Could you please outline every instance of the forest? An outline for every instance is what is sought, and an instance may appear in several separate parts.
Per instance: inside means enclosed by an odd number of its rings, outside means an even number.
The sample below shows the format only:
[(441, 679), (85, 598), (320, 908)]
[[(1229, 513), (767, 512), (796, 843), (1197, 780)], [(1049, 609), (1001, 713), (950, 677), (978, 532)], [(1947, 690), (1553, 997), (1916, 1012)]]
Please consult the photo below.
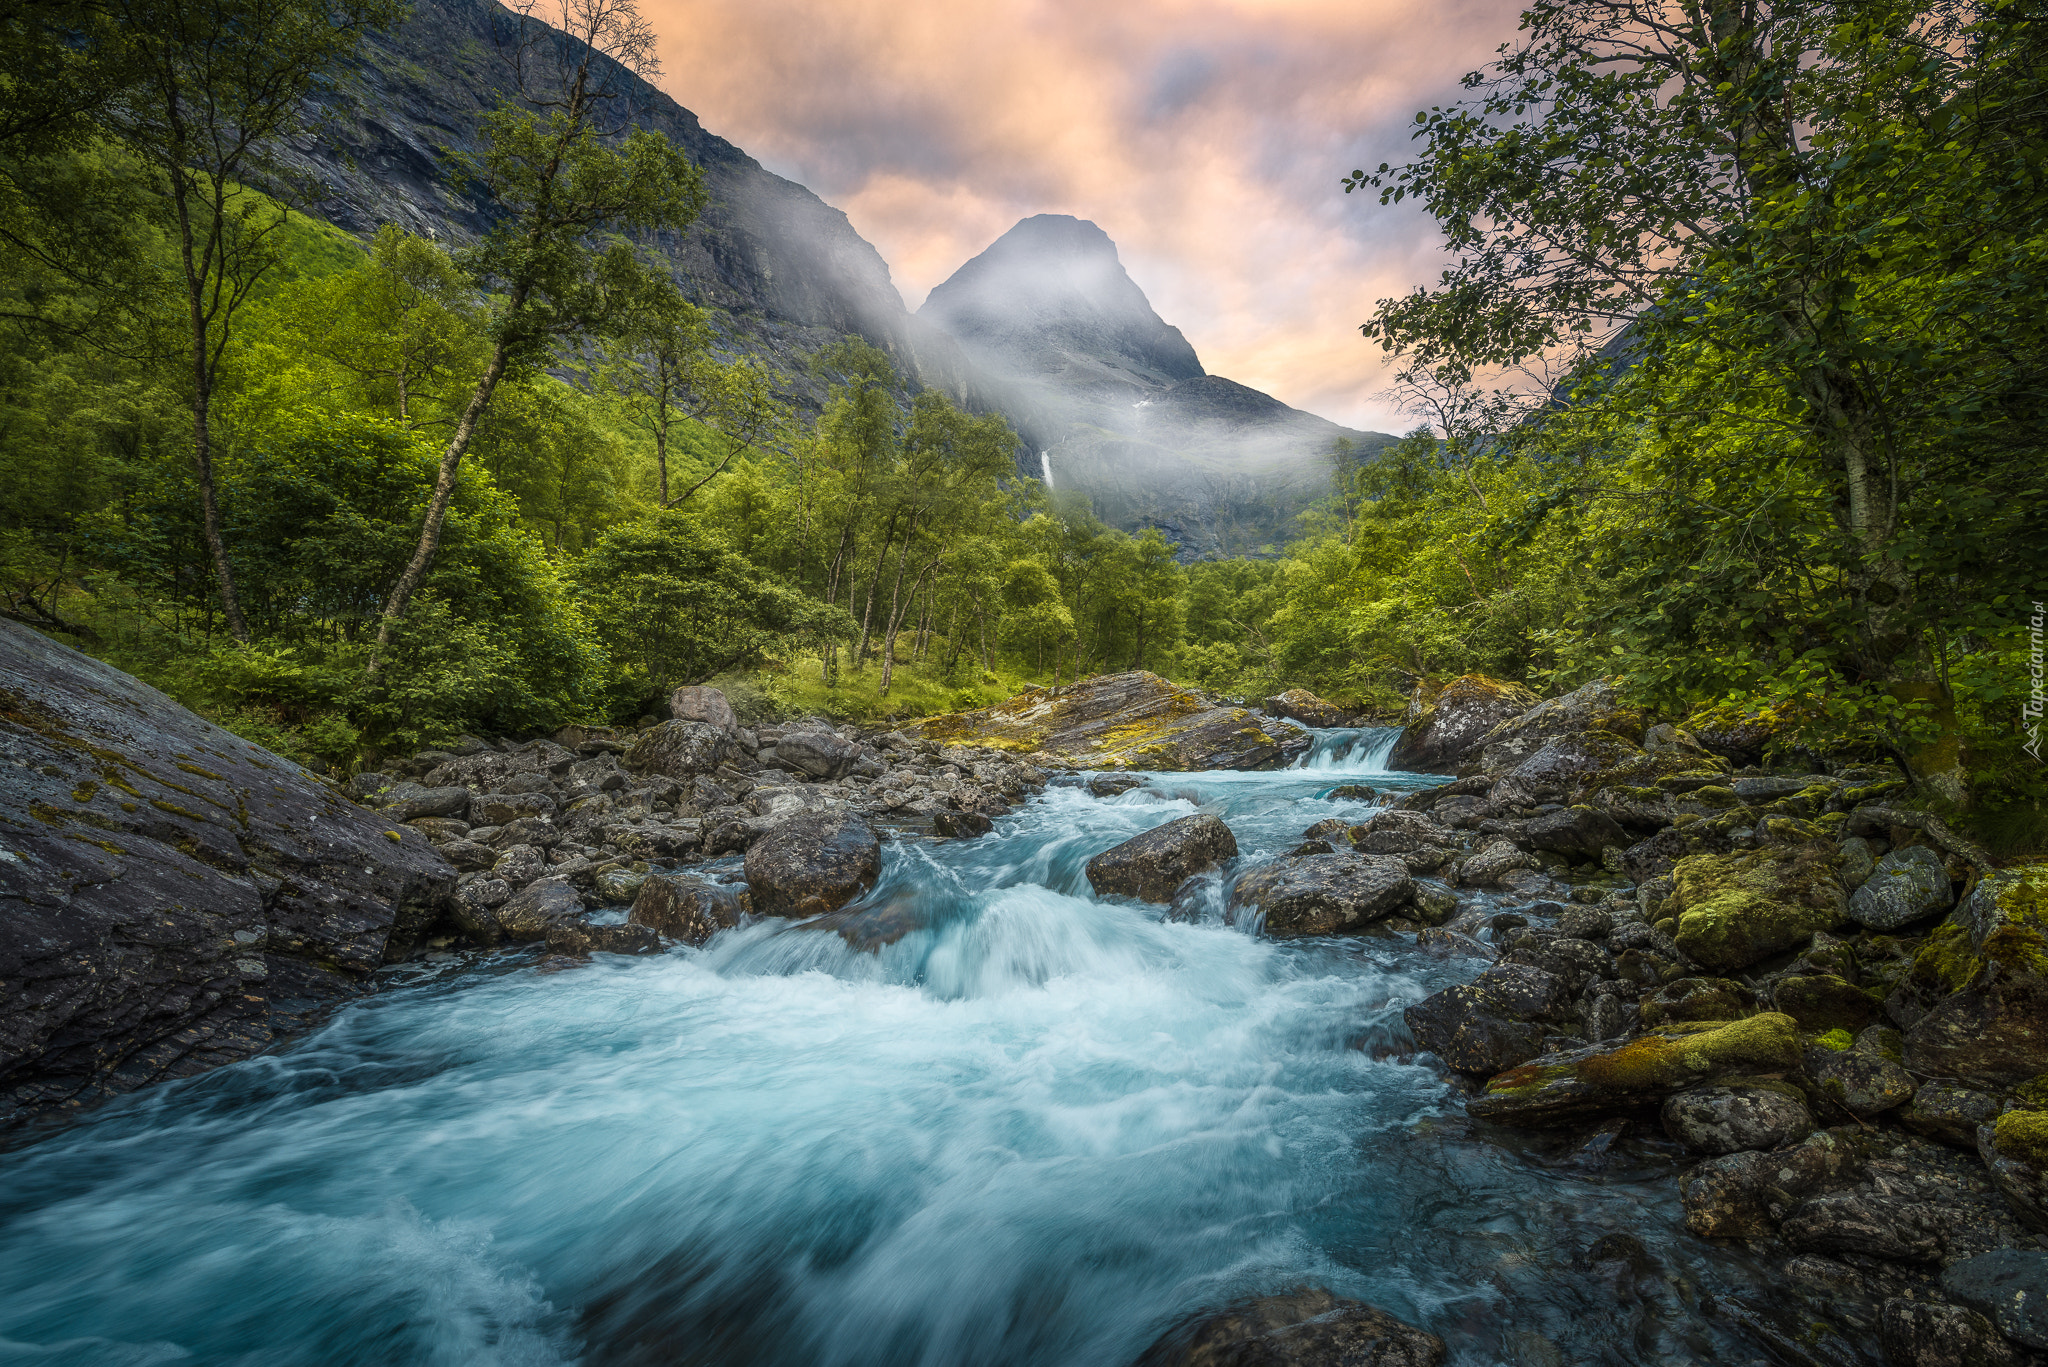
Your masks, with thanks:
[(1781, 755), (1879, 757), (2001, 849), (2040, 850), (2048, 835), (2039, 747), (2040, 602), (2048, 597), (2048, 107), (2041, 19), (2025, 4), (1538, 5), (1461, 101), (1416, 115), (1412, 162), (1354, 172), (1341, 188), (1428, 209), (1451, 261), (1439, 282), (1378, 305), (1363, 332), (1395, 357), (1413, 433), (1376, 460), (1332, 450), (1330, 491), (1278, 558), (1181, 563), (1156, 530), (1130, 535), (1022, 473), (1009, 425), (913, 385), (891, 355), (851, 336), (808, 358), (825, 401), (808, 405), (665, 272), (658, 244), (703, 211), (702, 175), (677, 149), (612, 117), (607, 82), (646, 61), (652, 38), (629, 4), (577, 4), (530, 28), (467, 176), (488, 187), (501, 213), (473, 242), (441, 243), (389, 224), (364, 242), (315, 215), (283, 149), (318, 132), (318, 103), (365, 34), (402, 17), (389, 0), (69, 0), (8, 10), (0, 43), (0, 308), (12, 336), (0, 369), (0, 612), (125, 668), (254, 740), (333, 773), (461, 732), (514, 736), (650, 715), (673, 686), (716, 680), (745, 715), (913, 716), (990, 704), (1021, 687), (1140, 667), (1242, 698), (1303, 686), (1372, 717), (1395, 718), (1419, 689), (1473, 671), (1554, 690), (1606, 675), (1667, 718), (1757, 729)]

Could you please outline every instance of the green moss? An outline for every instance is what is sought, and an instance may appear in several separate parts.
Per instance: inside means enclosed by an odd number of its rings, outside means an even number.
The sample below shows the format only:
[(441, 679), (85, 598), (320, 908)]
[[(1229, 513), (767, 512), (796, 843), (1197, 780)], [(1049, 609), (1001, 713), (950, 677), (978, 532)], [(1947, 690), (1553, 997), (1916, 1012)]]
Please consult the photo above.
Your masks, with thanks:
[(2026, 1163), (2037, 1168), (2048, 1169), (2048, 1111), (2036, 1110), (2009, 1111), (1997, 1118), (1991, 1147), (2002, 1156)]
[(224, 777), (190, 763), (180, 762), (176, 767), (183, 771), (215, 781), (225, 781)]
[(1836, 874), (1841, 856), (1832, 846), (1802, 845), (1726, 855), (1691, 855), (1680, 861), (1673, 871), (1674, 890), (1666, 908), (1677, 913), (1678, 946), (1699, 963), (1721, 971), (1737, 970), (1809, 942), (1815, 932), (1835, 928), (1846, 916), (1846, 899)]
[(1804, 1030), (1832, 1034), (1859, 1031), (1878, 1021), (1880, 1004), (1860, 988), (1834, 974), (1816, 973), (1788, 977), (1780, 980), (1774, 989), (1773, 1000), (1778, 1009), (1793, 1017)]
[(161, 811), (196, 821), (204, 821), (208, 819), (197, 813), (169, 802), (151, 799), (149, 805)]
[(1854, 1041), (1853, 1037), (1847, 1029), (1837, 1028), (1820, 1035), (1815, 1042), (1836, 1052), (1844, 1052), (1852, 1048)]
[(393, 830), (387, 830), (383, 833), (386, 838), (394, 843), (401, 843), (403, 838), (400, 832)]
[(1488, 1096), (1535, 1091), (1567, 1079), (1615, 1096), (1653, 1092), (1687, 1085), (1707, 1078), (1739, 1073), (1782, 1073), (1799, 1065), (1799, 1043), (1796, 1023), (1788, 1016), (1773, 1012), (1699, 1030), (1668, 1029), (1570, 1063), (1524, 1066), (1499, 1076), (1486, 1086)]
[(73, 790), (71, 795), (74, 802), (83, 803), (91, 801), (99, 789), (99, 785), (91, 780), (82, 780)]
[(2041, 1074), (2015, 1088), (2012, 1094), (2019, 1100), (2025, 1103), (2029, 1109), (2048, 1109), (2048, 1074)]

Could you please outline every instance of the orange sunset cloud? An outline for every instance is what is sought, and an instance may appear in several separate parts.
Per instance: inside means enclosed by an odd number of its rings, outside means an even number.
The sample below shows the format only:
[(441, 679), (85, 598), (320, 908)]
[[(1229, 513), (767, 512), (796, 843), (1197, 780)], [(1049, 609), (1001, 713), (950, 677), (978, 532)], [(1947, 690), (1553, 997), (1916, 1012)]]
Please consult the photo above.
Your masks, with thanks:
[(1354, 167), (1406, 157), (1414, 111), (1458, 96), (1457, 79), (1515, 36), (1517, 6), (1509, 0), (1377, 0), (1364, 4), (1314, 0), (1027, 0), (970, 6), (925, 0), (645, 0), (662, 42), (663, 87), (715, 132), (841, 209), (889, 263), (905, 302), (914, 310), (931, 289), (1025, 215), (1062, 212), (1095, 221), (1117, 242), (1126, 267), (1163, 317), (1183, 330), (1208, 368), (1339, 422), (1387, 431), (1414, 425), (1386, 399), (1386, 359), (1356, 331), (1376, 300), (1434, 278), (1441, 265), (1433, 225), (1417, 210), (1341, 193), (1340, 178)]

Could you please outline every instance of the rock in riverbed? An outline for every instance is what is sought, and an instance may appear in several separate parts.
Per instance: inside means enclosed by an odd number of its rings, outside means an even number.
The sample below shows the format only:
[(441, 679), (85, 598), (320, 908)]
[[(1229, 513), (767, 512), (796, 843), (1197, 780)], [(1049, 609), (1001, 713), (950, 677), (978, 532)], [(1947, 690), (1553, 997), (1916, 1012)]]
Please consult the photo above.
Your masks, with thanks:
[(1278, 936), (1339, 933), (1363, 927), (1388, 916), (1413, 901), (1416, 886), (1406, 866), (1398, 857), (1336, 853), (1279, 861), (1253, 870), (1240, 879), (1230, 896), (1233, 911), (1256, 909), (1264, 915), (1267, 933)]
[(1251, 1299), (1192, 1319), (1164, 1335), (1137, 1360), (1133, 1367), (1438, 1367), (1445, 1357), (1443, 1340), (1360, 1301), (1336, 1297), (1323, 1288), (1303, 1288), (1289, 1294)]
[(857, 813), (842, 810), (799, 814), (790, 818), (748, 848), (744, 867), (753, 909), (759, 915), (805, 917), (835, 911), (873, 887), (881, 868), (880, 842), (868, 822)]
[(1086, 876), (1097, 895), (1129, 896), (1153, 903), (1170, 903), (1176, 889), (1191, 875), (1212, 869), (1238, 854), (1237, 842), (1229, 827), (1214, 815), (1200, 814), (1182, 818), (1141, 834), (1094, 857), (1086, 865)]

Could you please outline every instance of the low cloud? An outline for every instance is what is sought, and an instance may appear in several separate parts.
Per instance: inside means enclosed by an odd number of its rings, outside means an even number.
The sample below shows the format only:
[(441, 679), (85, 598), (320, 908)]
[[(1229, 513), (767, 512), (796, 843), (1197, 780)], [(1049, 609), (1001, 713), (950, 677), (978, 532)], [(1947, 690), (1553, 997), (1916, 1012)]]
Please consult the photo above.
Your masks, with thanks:
[(1442, 266), (1433, 225), (1416, 209), (1340, 192), (1347, 171), (1407, 157), (1414, 111), (1458, 97), (1457, 79), (1515, 36), (1514, 0), (1122, 0), (1027, 0), (961, 7), (936, 0), (645, 0), (662, 42), (666, 89), (714, 131), (843, 210), (886, 260), (912, 309), (928, 291), (1025, 215), (1060, 212), (1096, 221), (1117, 243), (1126, 267), (1164, 319), (1182, 328), (1208, 369), (1340, 422), (1387, 431), (1406, 425), (1381, 394), (1389, 379), (1383, 356), (1357, 333), (1376, 301), (1433, 279)]

